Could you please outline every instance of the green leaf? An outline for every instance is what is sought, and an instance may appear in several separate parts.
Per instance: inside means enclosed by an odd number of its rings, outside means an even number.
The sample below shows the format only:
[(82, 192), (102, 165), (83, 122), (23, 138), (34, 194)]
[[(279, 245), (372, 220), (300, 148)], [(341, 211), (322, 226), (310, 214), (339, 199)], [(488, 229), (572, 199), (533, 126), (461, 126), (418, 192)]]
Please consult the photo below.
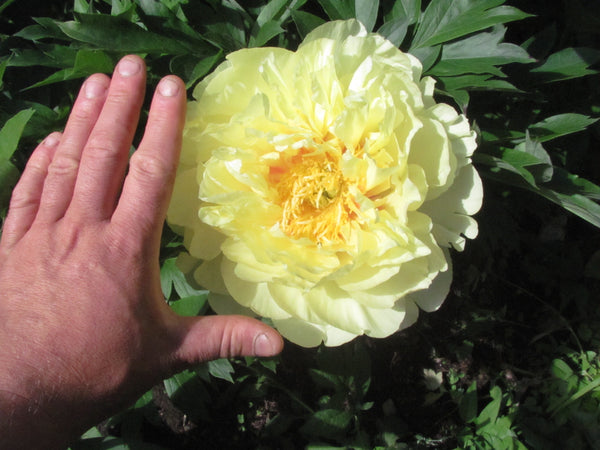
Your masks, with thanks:
[(93, 2), (91, 1), (89, 2), (85, 0), (74, 0), (74, 4), (73, 11), (77, 13), (93, 13), (94, 11), (92, 4)]
[(218, 360), (209, 361), (207, 364), (208, 368), (208, 372), (214, 377), (220, 379), (233, 383), (234, 381), (232, 375), (235, 371), (231, 363), (228, 359), (223, 358)]
[(255, 26), (252, 30), (249, 41), (248, 47), (260, 47), (265, 45), (269, 41), (278, 35), (284, 32), (279, 23), (274, 21), (270, 21), (261, 26)]
[(563, 136), (585, 130), (589, 126), (597, 122), (599, 118), (591, 118), (585, 115), (573, 113), (566, 113), (553, 116), (547, 118), (542, 121), (528, 127), (532, 137), (540, 142), (545, 142)]
[(531, 16), (511, 6), (500, 6), (505, 0), (432, 0), (421, 17), (411, 48), (430, 46), (446, 42), (498, 24), (522, 19)]
[(365, 27), (369, 31), (373, 31), (377, 19), (379, 7), (379, 0), (355, 0), (355, 15), (356, 19), (360, 21)]
[(335, 409), (325, 409), (316, 412), (310, 416), (300, 429), (302, 433), (312, 436), (330, 437), (333, 435), (338, 435), (344, 433), (349, 426), (353, 416), (347, 411), (342, 411)]
[(177, 294), (181, 299), (206, 295), (208, 291), (194, 289), (187, 281), (185, 276), (177, 266), (176, 263), (177, 258), (170, 258), (165, 260), (161, 268), (160, 277), (161, 275), (161, 287), (165, 298), (169, 299), (172, 294), (172, 287), (174, 287)]
[(194, 419), (202, 418), (204, 419), (208, 418), (207, 404), (210, 400), (210, 396), (207, 391), (203, 383), (197, 374), (190, 370), (186, 370), (163, 381), (166, 392), (173, 402), (174, 406)]
[(489, 33), (479, 33), (475, 35), (444, 46), (442, 50), (440, 61), (431, 69), (431, 74), (439, 76), (451, 76), (472, 73), (480, 74), (487, 73), (502, 77), (505, 75), (496, 66), (512, 63), (524, 63), (533, 62), (525, 50), (515, 44), (502, 43), (506, 29), (499, 26)]
[(392, 20), (405, 21), (407, 25), (411, 25), (417, 22), (420, 16), (421, 12), (421, 0), (398, 0), (394, 2), (392, 9), (386, 18), (386, 22)]
[(19, 171), (10, 161), (0, 160), (0, 215), (3, 217), (9, 205), (12, 192), (12, 190), (19, 180)]
[(589, 48), (578, 47), (580, 48), (566, 48), (549, 56), (547, 60), (542, 65), (531, 70), (532, 73), (536, 74), (541, 81), (546, 82), (553, 82), (576, 78), (598, 73), (598, 71), (588, 68), (592, 65), (600, 61), (600, 50)]
[(331, 20), (343, 20), (350, 19), (355, 17), (354, 0), (317, 0), (322, 7), (330, 19)]
[(94, 73), (112, 73), (115, 64), (112, 58), (102, 51), (83, 49), (77, 52), (75, 59), (74, 66), (71, 68), (64, 69), (54, 73), (45, 79), (30, 86), (26, 89), (31, 89), (60, 82), (87, 77)]
[(6, 122), (0, 131), (0, 161), (7, 161), (10, 159), (17, 148), (19, 141), (23, 133), (25, 126), (34, 113), (34, 109), (27, 109), (19, 112), (9, 119)]
[(462, 419), (467, 423), (473, 421), (477, 416), (477, 385), (476, 381), (473, 381), (461, 398), (459, 404), (459, 414)]
[(206, 310), (207, 306), (207, 301), (208, 295), (206, 292), (205, 294), (186, 297), (170, 303), (170, 306), (173, 311), (179, 315), (183, 316), (187, 316), (191, 317), (200, 315)]
[(566, 194), (547, 188), (543, 187), (539, 189), (539, 194), (555, 203), (574, 214), (587, 221), (600, 229), (600, 206), (589, 198), (586, 197), (580, 194)]
[(381, 26), (377, 31), (377, 33), (383, 36), (391, 42), (397, 47), (399, 47), (405, 39), (409, 24), (408, 20), (405, 18), (401, 18), (388, 21)]
[(325, 20), (317, 16), (307, 12), (303, 11), (292, 11), (291, 15), (293, 20), (297, 27), (301, 37), (303, 38), (314, 29), (323, 24)]
[(477, 418), (476, 418), (474, 423), (479, 427), (485, 426), (489, 424), (493, 424), (495, 423), (499, 413), (502, 401), (502, 391), (498, 386), (494, 386), (490, 391), (492, 399), (484, 408)]
[(268, 22), (274, 21), (279, 24), (281, 24), (281, 21), (275, 20), (279, 17), (286, 11), (291, 1), (292, 0), (272, 0), (267, 3), (261, 10), (256, 20), (256, 24), (260, 27), (264, 26)]
[(56, 23), (64, 33), (74, 40), (90, 44), (98, 48), (118, 52), (168, 54), (175, 55), (191, 53), (205, 55), (210, 46), (190, 46), (172, 38), (147, 31), (141, 27), (119, 17), (99, 14), (77, 14), (78, 21)]
[(424, 73), (428, 71), (437, 61), (441, 53), (441, 46), (435, 46), (431, 47), (423, 47), (411, 50), (411, 54), (416, 57), (421, 61), (423, 68)]
[[(533, 157), (534, 162), (522, 163), (522, 167), (528, 167), (529, 172), (534, 176), (536, 183), (544, 183), (550, 181), (553, 175), (553, 168), (550, 156), (543, 147), (540, 142), (532, 140), (527, 132), (525, 141), (515, 147), (515, 151), (523, 152)], [(515, 152), (510, 154), (514, 156)]]
[(472, 74), (468, 74), (463, 76), (443, 77), (439, 76), (439, 80), (443, 85), (443, 89), (448, 92), (462, 89), (469, 90), (478, 90), (489, 91), (493, 90), (511, 92), (522, 92), (508, 81), (498, 79), (494, 79), (492, 75)]

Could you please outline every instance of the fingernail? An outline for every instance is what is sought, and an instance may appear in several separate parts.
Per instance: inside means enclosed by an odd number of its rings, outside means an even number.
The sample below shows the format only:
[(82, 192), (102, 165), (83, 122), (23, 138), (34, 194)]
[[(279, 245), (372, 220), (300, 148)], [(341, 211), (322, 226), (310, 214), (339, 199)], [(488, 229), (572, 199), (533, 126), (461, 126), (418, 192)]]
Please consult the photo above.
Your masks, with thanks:
[(134, 75), (140, 71), (141, 65), (138, 60), (133, 58), (125, 57), (118, 64), (117, 69), (120, 75), (124, 77), (128, 77)]
[(57, 135), (55, 134), (51, 134), (44, 139), (43, 144), (44, 145), (47, 147), (52, 147), (56, 146), (59, 142), (59, 139)]
[(168, 97), (172, 97), (178, 94), (180, 88), (178, 83), (173, 80), (169, 78), (165, 78), (159, 83), (158, 88), (159, 93), (163, 96)]
[(103, 96), (106, 91), (107, 87), (105, 83), (95, 78), (91, 78), (86, 81), (85, 86), (85, 94), (86, 98), (90, 99), (97, 98)]
[(266, 357), (273, 356), (274, 352), (273, 346), (266, 334), (260, 334), (255, 338), (253, 347), (254, 353), (257, 357)]

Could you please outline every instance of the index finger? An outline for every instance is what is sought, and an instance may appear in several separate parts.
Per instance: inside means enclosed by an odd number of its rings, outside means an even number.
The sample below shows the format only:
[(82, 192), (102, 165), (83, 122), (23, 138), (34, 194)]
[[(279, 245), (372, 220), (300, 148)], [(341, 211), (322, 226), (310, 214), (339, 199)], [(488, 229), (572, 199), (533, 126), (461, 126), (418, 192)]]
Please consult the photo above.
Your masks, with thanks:
[(171, 193), (180, 151), (186, 104), (185, 87), (182, 81), (176, 76), (166, 76), (159, 84), (153, 98), (144, 135), (138, 149), (131, 157), (129, 169), (117, 207), (112, 217), (111, 224), (115, 231), (125, 233), (130, 239), (133, 233), (139, 243), (145, 242), (149, 238), (159, 240)]

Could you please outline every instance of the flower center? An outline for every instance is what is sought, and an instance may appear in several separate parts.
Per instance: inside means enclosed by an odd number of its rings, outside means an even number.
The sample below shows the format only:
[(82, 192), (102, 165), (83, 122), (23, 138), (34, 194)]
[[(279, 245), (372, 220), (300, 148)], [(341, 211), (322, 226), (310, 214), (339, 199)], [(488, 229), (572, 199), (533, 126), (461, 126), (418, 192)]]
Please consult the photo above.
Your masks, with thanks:
[(283, 167), (277, 166), (271, 167), (270, 176), (271, 182), (275, 184), (282, 204), (283, 212), (280, 226), (284, 233), (293, 238), (307, 237), (319, 243), (345, 241), (345, 227), (358, 214), (358, 207), (353, 200), (348, 188), (348, 182), (344, 177), (337, 158), (327, 153), (314, 155), (307, 155), (301, 152)]

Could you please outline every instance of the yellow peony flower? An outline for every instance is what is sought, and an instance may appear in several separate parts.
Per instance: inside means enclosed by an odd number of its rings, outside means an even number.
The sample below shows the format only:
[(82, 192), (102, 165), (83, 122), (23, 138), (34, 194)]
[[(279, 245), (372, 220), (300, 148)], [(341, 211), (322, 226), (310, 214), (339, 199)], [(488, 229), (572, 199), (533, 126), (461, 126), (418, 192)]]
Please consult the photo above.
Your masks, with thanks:
[(278, 48), (256, 48), (236, 51), (194, 90), (195, 101), (189, 103), (181, 158), (168, 217), (169, 224), (182, 235), (190, 255), (179, 259), (182, 269), (191, 273), (198, 283), (211, 291), (210, 304), (217, 313), (253, 313), (271, 319), (275, 327), (289, 340), (303, 346), (338, 346), (362, 334), (377, 337), (387, 336), (414, 323), (419, 310), (436, 311), (447, 295), (452, 277), (448, 248), (463, 249), (466, 238), (475, 238), (478, 226), (471, 216), (480, 209), (483, 185), (469, 158), (476, 147), (475, 136), (465, 117), (446, 104), (436, 104), (433, 99), (434, 80), (421, 77), (422, 66), (416, 58), (402, 52), (381, 36), (367, 32), (359, 22), (352, 20), (325, 24), (308, 35), (296, 52)]

